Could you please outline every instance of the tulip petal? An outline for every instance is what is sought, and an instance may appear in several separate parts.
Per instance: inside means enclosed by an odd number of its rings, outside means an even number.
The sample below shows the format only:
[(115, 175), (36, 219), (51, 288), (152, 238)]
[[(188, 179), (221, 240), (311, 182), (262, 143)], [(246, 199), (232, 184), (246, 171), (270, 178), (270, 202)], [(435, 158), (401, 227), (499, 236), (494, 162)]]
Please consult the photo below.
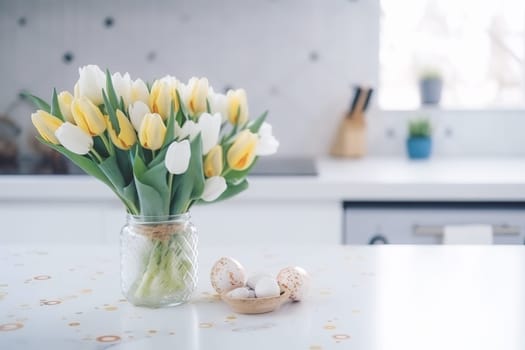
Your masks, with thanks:
[(190, 160), (191, 154), (190, 144), (187, 139), (180, 142), (175, 141), (170, 144), (167, 151), (165, 159), (165, 165), (168, 171), (172, 174), (182, 174), (186, 172), (188, 168)]
[(141, 101), (146, 104), (149, 102), (149, 92), (147, 86), (142, 79), (137, 79), (132, 83), (131, 92), (131, 100), (132, 102)]
[(200, 131), (199, 125), (194, 122), (190, 120), (187, 120), (182, 127), (183, 128), (179, 127), (177, 123), (175, 123), (175, 134), (176, 138), (180, 140), (185, 138), (189, 136), (190, 141), (194, 139)]
[(272, 127), (269, 123), (265, 122), (261, 125), (259, 131), (259, 141), (257, 145), (256, 151), (256, 155), (260, 156), (264, 156), (269, 155), (276, 153), (279, 146), (278, 140), (273, 136), (272, 131)]
[(157, 150), (161, 148), (164, 141), (165, 136), (166, 132), (166, 127), (164, 124), (160, 115), (155, 113), (151, 114), (151, 113), (145, 116), (141, 124), (139, 132), (139, 138), (141, 145), (145, 148), (152, 150)]
[(72, 94), (67, 91), (63, 91), (58, 94), (58, 99), (60, 111), (67, 121), (74, 123), (74, 120), (71, 109), (71, 104), (74, 98)]
[(220, 113), (222, 122), (226, 121), (227, 117), (227, 100), (226, 95), (218, 93), (215, 93), (211, 87), (210, 86), (208, 95), (208, 99), (210, 106), (211, 113), (213, 114)]
[(207, 179), (205, 182), (204, 190), (202, 196), (201, 195), (202, 200), (209, 202), (216, 200), (227, 188), (227, 185), (224, 177), (219, 176), (215, 176)]
[(203, 113), (199, 118), (198, 125), (201, 132), (202, 140), (202, 149), (204, 156), (218, 143), (221, 124), (221, 114), (216, 114), (212, 115), (207, 113)]
[(55, 132), (55, 135), (60, 142), (65, 148), (74, 153), (81, 155), (87, 154), (91, 150), (93, 146), (93, 141), (92, 137), (79, 127), (68, 122), (64, 122)]
[(63, 121), (56, 117), (42, 110), (38, 110), (38, 111), (32, 114), (31, 117), (32, 122), (42, 138), (46, 141), (55, 144), (59, 144), (59, 142), (55, 135), (55, 131), (63, 124)]
[(117, 72), (112, 75), (112, 80), (113, 86), (117, 95), (119, 102), (121, 96), (124, 101), (124, 103), (127, 107), (131, 102), (131, 94), (132, 82), (129, 73), (122, 74)]
[(132, 124), (135, 129), (135, 130), (139, 131), (140, 130), (140, 126), (144, 117), (147, 113), (150, 113), (150, 110), (147, 104), (142, 101), (139, 100), (130, 105), (129, 106), (128, 111), (129, 109), (130, 119)]
[(78, 92), (79, 96), (83, 96), (86, 97), (90, 100), (96, 105), (100, 105), (103, 104), (102, 89), (105, 88), (105, 75), (99, 67), (95, 65), (88, 65), (83, 67), (79, 68)]

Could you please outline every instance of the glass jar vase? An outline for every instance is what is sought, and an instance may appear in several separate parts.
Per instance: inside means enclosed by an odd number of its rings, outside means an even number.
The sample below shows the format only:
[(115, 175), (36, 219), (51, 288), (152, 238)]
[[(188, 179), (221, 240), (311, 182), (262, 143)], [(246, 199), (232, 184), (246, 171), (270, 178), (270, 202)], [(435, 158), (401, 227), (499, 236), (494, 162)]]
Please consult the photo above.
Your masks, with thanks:
[(197, 231), (191, 222), (189, 213), (179, 215), (165, 216), (138, 216), (128, 215), (126, 224), (121, 231), (121, 285), (122, 291), (127, 300), (136, 306), (162, 307), (179, 305), (189, 300), (197, 282)]

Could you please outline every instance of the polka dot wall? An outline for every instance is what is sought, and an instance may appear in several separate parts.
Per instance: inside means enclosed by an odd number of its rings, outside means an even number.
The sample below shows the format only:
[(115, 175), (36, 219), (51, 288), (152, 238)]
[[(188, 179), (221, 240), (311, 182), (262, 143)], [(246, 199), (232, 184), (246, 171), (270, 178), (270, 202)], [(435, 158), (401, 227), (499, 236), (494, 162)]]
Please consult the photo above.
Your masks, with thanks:
[[(280, 155), (312, 155), (325, 154), (329, 148), (334, 130), (351, 97), (351, 85), (361, 82), (375, 83), (377, 79), (377, 25), (379, 9), (377, 1), (330, 0), (326, 1), (306, 0), (282, 1), (275, 0), (251, 1), (231, 0), (212, 2), (202, 0), (194, 1), (96, 0), (92, 1), (29, 0), (25, 1), (0, 1), (0, 44), (3, 49), (0, 58), (3, 80), (0, 96), (0, 114), (24, 89), (47, 98), (52, 88), (72, 90), (80, 66), (93, 63), (113, 71), (130, 72), (132, 76), (149, 80), (169, 73), (185, 81), (192, 76), (206, 76), (217, 90), (239, 87), (247, 89), (252, 115), (270, 109), (270, 120), (281, 143)], [(9, 114), (24, 128), (19, 147), (22, 153), (32, 152), (27, 141), (33, 131), (30, 125), (31, 104), (22, 103)]]

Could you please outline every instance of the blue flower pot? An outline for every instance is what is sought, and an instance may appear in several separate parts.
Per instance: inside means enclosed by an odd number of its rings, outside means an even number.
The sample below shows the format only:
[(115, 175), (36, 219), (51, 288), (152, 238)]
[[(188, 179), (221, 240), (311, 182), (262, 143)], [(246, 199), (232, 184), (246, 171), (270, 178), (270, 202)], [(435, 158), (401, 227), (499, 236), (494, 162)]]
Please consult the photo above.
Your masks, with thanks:
[(407, 139), (407, 149), (409, 158), (414, 159), (425, 159), (429, 157), (431, 153), (432, 145), (432, 139), (428, 137), (412, 137)]
[(420, 81), (420, 87), (421, 101), (423, 105), (438, 105), (440, 102), (443, 83), (441, 79), (432, 78), (430, 79), (424, 79)]

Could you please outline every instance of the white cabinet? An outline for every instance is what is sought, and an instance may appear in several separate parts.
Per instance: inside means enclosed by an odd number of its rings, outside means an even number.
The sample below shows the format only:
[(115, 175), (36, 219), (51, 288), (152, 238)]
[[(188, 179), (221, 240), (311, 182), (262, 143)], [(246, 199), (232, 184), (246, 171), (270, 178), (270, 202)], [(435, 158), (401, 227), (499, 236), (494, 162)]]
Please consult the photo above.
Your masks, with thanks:
[[(341, 242), (343, 207), (335, 201), (283, 200), (249, 199), (243, 200), (234, 199), (220, 203), (194, 207), (191, 212), (193, 221), (199, 231), (199, 242), (201, 246), (224, 244), (336, 244)], [(116, 200), (105, 199), (79, 201), (61, 198), (62, 199), (34, 200), (0, 201), (0, 220), (2, 224), (0, 232), (0, 240), (3, 244), (10, 243), (61, 244), (80, 243), (85, 244), (118, 243), (120, 229), (125, 222), (126, 215), (123, 206)]]
[(438, 231), (447, 225), (467, 225), (476, 224), (491, 225), (498, 228), (494, 238), (494, 244), (523, 244), (525, 227), (524, 203), (465, 203), (451, 202), (447, 203), (439, 202), (432, 203), (410, 202), (350, 202), (345, 204), (345, 222), (344, 243), (349, 244), (375, 244), (379, 243), (402, 244), (441, 244), (442, 238)]
[(192, 211), (192, 219), (199, 231), (199, 241), (204, 245), (225, 244), (290, 244), (294, 245), (307, 244), (340, 244), (342, 236), (343, 210), (341, 203), (334, 201), (300, 200), (234, 200), (227, 202), (195, 207)]

